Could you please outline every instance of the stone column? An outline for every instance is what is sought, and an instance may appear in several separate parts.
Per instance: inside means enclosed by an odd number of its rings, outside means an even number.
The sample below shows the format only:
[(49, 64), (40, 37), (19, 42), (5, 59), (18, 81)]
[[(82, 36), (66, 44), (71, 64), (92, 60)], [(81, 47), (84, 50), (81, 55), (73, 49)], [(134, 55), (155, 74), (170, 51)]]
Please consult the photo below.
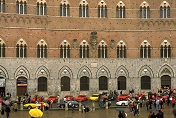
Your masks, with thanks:
[(106, 109), (108, 109), (108, 101), (106, 101)]
[(95, 111), (95, 103), (96, 102), (92, 101), (92, 111)]
[(20, 110), (23, 110), (23, 102), (20, 102)]
[(65, 111), (68, 111), (68, 103), (66, 101), (65, 106)]
[(81, 102), (79, 102), (79, 111), (81, 112), (82, 111), (81, 106)]

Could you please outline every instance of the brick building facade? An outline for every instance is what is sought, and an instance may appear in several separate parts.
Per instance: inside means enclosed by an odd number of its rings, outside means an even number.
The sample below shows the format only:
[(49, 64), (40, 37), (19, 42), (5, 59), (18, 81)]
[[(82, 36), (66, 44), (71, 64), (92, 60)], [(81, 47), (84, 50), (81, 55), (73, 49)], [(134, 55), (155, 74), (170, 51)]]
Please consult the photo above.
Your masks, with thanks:
[(0, 60), (1, 87), (0, 92), (10, 92), (13, 98), (26, 92), (30, 94), (37, 94), (46, 96), (51, 95), (57, 95), (74, 94), (72, 95), (97, 93), (102, 91), (115, 90), (122, 90), (127, 91), (133, 89), (141, 91), (156, 91), (158, 87), (165, 87), (176, 88), (175, 66), (176, 48), (176, 28), (176, 1), (170, 0), (165, 1), (159, 0), (150, 0), (146, 1), (138, 0), (125, 0), (121, 1), (109, 0), (58, 0), (37, 0), (1, 0), (0, 27), (0, 41), (1, 47), (0, 54), (2, 58)]

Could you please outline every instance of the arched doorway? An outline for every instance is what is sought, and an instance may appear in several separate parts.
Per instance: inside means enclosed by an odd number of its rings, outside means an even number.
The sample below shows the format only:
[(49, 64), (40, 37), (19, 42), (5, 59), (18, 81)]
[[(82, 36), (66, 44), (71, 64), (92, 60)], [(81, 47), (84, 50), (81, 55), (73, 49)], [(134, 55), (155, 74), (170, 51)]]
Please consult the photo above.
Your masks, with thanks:
[(117, 85), (118, 83), (117, 87), (118, 85), (118, 90), (126, 90), (126, 77), (125, 76), (121, 76), (117, 78)]
[(84, 76), (80, 78), (80, 91), (88, 91), (89, 89), (89, 77), (85, 76)]
[(65, 76), (61, 78), (61, 91), (70, 91), (70, 78), (67, 76)]
[(142, 76), (141, 79), (141, 89), (146, 90), (151, 89), (151, 78), (148, 76)]
[(106, 76), (103, 76), (99, 77), (99, 90), (108, 90), (108, 78)]
[(5, 87), (6, 81), (4, 77), (0, 77), (0, 95), (1, 97), (5, 97)]
[(161, 78), (161, 88), (171, 88), (171, 77), (167, 75), (163, 75)]
[(26, 92), (27, 94), (27, 78), (23, 77), (18, 77), (17, 82), (17, 96), (23, 96)]
[(47, 91), (47, 78), (45, 77), (39, 77), (38, 80), (38, 91), (41, 92), (39, 91), (43, 92)]

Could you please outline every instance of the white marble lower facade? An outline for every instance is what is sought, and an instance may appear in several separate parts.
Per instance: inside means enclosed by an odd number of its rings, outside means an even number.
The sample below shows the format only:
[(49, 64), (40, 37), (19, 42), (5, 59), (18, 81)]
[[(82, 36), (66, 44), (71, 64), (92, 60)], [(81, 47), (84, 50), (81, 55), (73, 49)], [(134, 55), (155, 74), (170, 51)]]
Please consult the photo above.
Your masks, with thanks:
[[(103, 92), (99, 90), (99, 77), (104, 76), (108, 78), (108, 91), (113, 90), (118, 90), (118, 83), (117, 81), (118, 77), (122, 76), (126, 77), (126, 90), (123, 90), (127, 92), (133, 88), (136, 92), (138, 91), (142, 92), (143, 91), (157, 91), (157, 88), (161, 87), (161, 78), (166, 75), (171, 78), (171, 83), (170, 88), (176, 88), (176, 72), (175, 74), (176, 66), (176, 58), (166, 59), (123, 59), (113, 59), (115, 58), (99, 59), (92, 58), (86, 59), (79, 59), (75, 58), (65, 59), (57, 59), (49, 58), (45, 59), (33, 58), (2, 58), (0, 61), (0, 77), (5, 79), (5, 93), (11, 93), (13, 99), (17, 98), (17, 79), (20, 77), (25, 77), (27, 80), (27, 91), (31, 96), (36, 94), (45, 96), (54, 95), (59, 95), (63, 96), (67, 94), (77, 95), (80, 94), (89, 94)], [(148, 76), (151, 78), (151, 90), (141, 90), (141, 77)], [(89, 91), (80, 91), (80, 78), (86, 75), (89, 79)], [(70, 78), (70, 91), (61, 91), (61, 77), (66, 76)], [(38, 92), (38, 78), (45, 77), (47, 78), (47, 90), (44, 92)]]

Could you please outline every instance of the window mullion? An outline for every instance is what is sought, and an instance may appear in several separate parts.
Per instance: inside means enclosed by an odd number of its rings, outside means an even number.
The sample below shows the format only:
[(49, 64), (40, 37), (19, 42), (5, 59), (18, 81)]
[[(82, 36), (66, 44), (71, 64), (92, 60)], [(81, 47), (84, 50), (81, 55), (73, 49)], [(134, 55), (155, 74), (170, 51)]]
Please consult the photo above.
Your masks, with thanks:
[(24, 2), (23, 4), (23, 15), (24, 13)]
[(22, 58), (24, 58), (24, 45), (22, 46), (23, 50), (22, 48), (23, 52)]
[(67, 16), (67, 5), (65, 5), (65, 16)]
[(164, 53), (165, 55), (164, 50), (165, 50), (163, 46), (163, 58), (165, 57)]
[(166, 47), (167, 49), (167, 59), (168, 57), (168, 46)]
[(66, 56), (65, 54), (66, 58), (65, 56), (66, 59), (68, 55), (67, 54), (68, 48), (66, 46)]
[(148, 58), (148, 46), (146, 46), (146, 58)]
[(144, 58), (144, 52), (145, 54), (144, 50), (144, 46), (142, 49), (143, 49), (143, 56), (142, 54), (143, 57), (141, 58)]

